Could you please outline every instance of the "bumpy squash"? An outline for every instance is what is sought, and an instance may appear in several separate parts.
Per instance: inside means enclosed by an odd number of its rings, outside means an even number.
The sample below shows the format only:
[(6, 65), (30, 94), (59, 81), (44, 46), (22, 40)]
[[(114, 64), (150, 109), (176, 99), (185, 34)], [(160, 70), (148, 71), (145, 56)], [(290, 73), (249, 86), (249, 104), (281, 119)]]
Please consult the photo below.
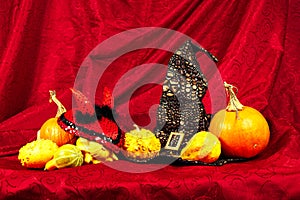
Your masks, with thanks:
[(53, 158), (54, 154), (57, 150), (58, 148), (57, 144), (49, 140), (40, 139), (40, 140), (35, 141), (28, 143), (19, 149), (19, 153), (18, 158), (23, 166), (29, 168), (44, 168), (45, 164), (50, 160)]
[(126, 157), (134, 161), (140, 162), (144, 162), (153, 158), (156, 157), (159, 153), (161, 149), (161, 144), (158, 138), (157, 139), (154, 133), (153, 133), (149, 130), (145, 129), (141, 129), (136, 125), (134, 125), (136, 129), (130, 131), (126, 133), (125, 134), (125, 138), (124, 147), (125, 151), (123, 153)]

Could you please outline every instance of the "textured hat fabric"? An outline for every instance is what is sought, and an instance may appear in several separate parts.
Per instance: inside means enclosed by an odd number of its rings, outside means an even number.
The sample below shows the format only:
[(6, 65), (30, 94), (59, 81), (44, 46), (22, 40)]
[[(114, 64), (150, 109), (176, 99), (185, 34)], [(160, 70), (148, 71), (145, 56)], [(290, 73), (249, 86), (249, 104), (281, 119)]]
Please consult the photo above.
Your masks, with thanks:
[(206, 113), (202, 100), (208, 88), (208, 82), (200, 70), (200, 66), (196, 58), (196, 51), (201, 51), (209, 55), (212, 60), (217, 61), (217, 59), (204, 49), (195, 45), (190, 41), (188, 40), (177, 50), (170, 59), (168, 65), (168, 69), (165, 80), (163, 84), (163, 92), (160, 100), (160, 104), (157, 113), (157, 136), (160, 140), (163, 146), (165, 146), (172, 132), (181, 133), (183, 134), (182, 142), (177, 150), (167, 150), (161, 153), (166, 155), (177, 156), (180, 151), (187, 143), (192, 136), (198, 132), (207, 130), (209, 126), (211, 115)]

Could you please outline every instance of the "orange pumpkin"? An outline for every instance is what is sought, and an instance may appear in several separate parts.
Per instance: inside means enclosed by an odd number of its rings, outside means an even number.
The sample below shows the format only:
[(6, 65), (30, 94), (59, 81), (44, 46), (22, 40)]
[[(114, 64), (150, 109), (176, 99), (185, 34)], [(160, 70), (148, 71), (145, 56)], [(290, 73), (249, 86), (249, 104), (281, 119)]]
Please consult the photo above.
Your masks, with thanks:
[(247, 106), (243, 106), (239, 101), (236, 96), (233, 90), (235, 87), (225, 82), (224, 84), (225, 88), (230, 96), (229, 104), (228, 104), (227, 108), (220, 111), (216, 113), (211, 121), (209, 129), (212, 133), (218, 136), (221, 142), (222, 152), (225, 156), (231, 157), (246, 158), (250, 158), (255, 156), (262, 152), (268, 145), (270, 136), (270, 132), (268, 124), (265, 118), (260, 112), (253, 108)]
[(53, 118), (48, 119), (42, 126), (39, 132), (38, 138), (43, 139), (48, 139), (53, 141), (54, 142), (59, 146), (61, 146), (65, 144), (74, 144), (76, 141), (77, 137), (73, 134), (71, 134), (65, 131), (58, 125), (57, 120), (60, 115), (65, 112), (66, 112), (66, 109), (56, 97), (56, 92), (54, 91), (49, 91), (50, 93), (50, 102), (54, 101), (58, 107), (57, 113), (55, 117)]

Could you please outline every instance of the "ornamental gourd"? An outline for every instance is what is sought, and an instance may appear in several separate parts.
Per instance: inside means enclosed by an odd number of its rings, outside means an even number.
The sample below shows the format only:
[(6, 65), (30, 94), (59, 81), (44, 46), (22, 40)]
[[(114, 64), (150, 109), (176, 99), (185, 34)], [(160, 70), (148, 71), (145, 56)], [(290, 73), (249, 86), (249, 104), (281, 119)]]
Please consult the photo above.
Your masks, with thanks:
[(65, 131), (58, 125), (57, 120), (59, 116), (65, 112), (66, 112), (66, 109), (56, 97), (56, 92), (51, 90), (49, 91), (50, 95), (50, 102), (55, 102), (58, 107), (57, 113), (55, 117), (53, 118), (48, 119), (41, 127), (38, 136), (38, 138), (43, 139), (47, 139), (51, 140), (57, 144), (59, 146), (61, 146), (65, 144), (73, 144), (75, 143), (77, 138), (74, 134), (69, 133)]
[(57, 150), (54, 154), (53, 159), (52, 159), (46, 163), (44, 170), (51, 170), (63, 168), (68, 167), (77, 167), (82, 165), (84, 160), (83, 155), (81, 151), (77, 146), (70, 144), (65, 144), (57, 149)]
[(83, 152), (86, 164), (91, 162), (96, 164), (103, 161), (104, 162), (109, 162), (113, 161), (118, 160), (118, 158), (115, 154), (115, 153), (106, 148), (101, 144), (94, 141), (91, 141), (81, 137), (79, 137), (76, 142), (76, 146)]
[(201, 131), (197, 133), (189, 140), (189, 141), (186, 146), (182, 149), (180, 157), (184, 160), (193, 161), (200, 161), (206, 163), (212, 163), (216, 161), (217, 161), (221, 153), (221, 145), (219, 139), (213, 134), (209, 132), (205, 131)]
[(161, 149), (161, 145), (160, 140), (156, 137), (154, 133), (147, 129), (141, 128), (141, 129), (136, 125), (133, 126), (137, 128), (126, 133), (125, 132), (124, 150), (126, 150), (122, 153), (128, 158), (131, 160), (138, 162), (145, 162), (157, 156), (158, 156), (159, 153)]
[(58, 148), (57, 144), (50, 140), (47, 140), (42, 139), (34, 141), (28, 143), (20, 148), (18, 158), (22, 165), (23, 166), (29, 168), (44, 168), (45, 164), (50, 160), (53, 158), (54, 154), (57, 150)]
[(222, 152), (225, 156), (231, 157), (244, 158), (250, 158), (255, 156), (262, 152), (267, 146), (269, 141), (270, 135), (269, 127), (267, 121), (261, 113), (255, 109), (247, 106), (242, 105), (237, 98), (233, 89), (237, 88), (233, 86), (224, 82), (224, 86), (230, 98), (227, 108), (220, 111), (216, 113), (211, 121), (209, 129), (212, 133), (218, 136), (221, 142)]

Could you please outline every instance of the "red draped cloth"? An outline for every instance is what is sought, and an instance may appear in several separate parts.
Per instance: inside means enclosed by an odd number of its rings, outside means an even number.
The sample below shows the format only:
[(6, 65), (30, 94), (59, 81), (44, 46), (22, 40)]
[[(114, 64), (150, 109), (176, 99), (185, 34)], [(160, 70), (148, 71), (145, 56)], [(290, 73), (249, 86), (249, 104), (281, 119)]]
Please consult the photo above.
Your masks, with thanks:
[[(196, 199), (300, 199), (300, 163), (299, 159), (300, 145), (299, 121), (300, 97), (299, 91), (300, 31), (300, 1), (296, 0), (283, 1), (265, 0), (241, 1), (217, 0), (213, 1), (187, 0), (136, 1), (130, 0), (119, 1), (89, 0), (85, 1), (71, 0), (62, 1), (0, 0), (0, 166), (0, 199)], [(50, 89), (55, 89), (58, 97), (69, 110), (72, 106), (71, 89), (85, 59), (95, 47), (110, 38), (125, 31), (143, 27), (157, 27), (169, 29), (186, 35), (214, 54), (219, 60), (217, 67), (222, 79), (239, 88), (238, 98), (243, 104), (256, 108), (264, 115), (270, 126), (271, 136), (269, 145), (265, 151), (254, 159), (244, 162), (226, 164), (222, 166), (167, 166), (145, 173), (131, 173), (118, 170), (102, 164), (60, 169), (52, 171), (34, 170), (23, 168), (17, 158), (19, 148), (36, 138), (36, 133), (44, 122), (56, 114), (56, 106), (48, 102)], [(135, 50), (120, 56), (112, 62), (102, 76), (96, 91), (95, 102), (101, 103), (102, 86), (113, 88), (121, 77), (135, 67), (149, 63), (159, 63), (167, 66), (171, 53), (157, 49), (150, 48)], [(147, 84), (136, 90), (129, 99), (130, 116), (137, 125), (144, 126), (150, 123), (152, 106), (158, 103), (161, 93), (161, 87), (156, 84)], [(154, 73), (149, 67), (144, 72), (131, 74), (127, 81), (115, 96), (115, 101), (119, 100), (122, 108), (122, 95), (137, 82)], [(145, 167), (149, 169), (158, 167), (148, 164), (139, 164), (121, 160), (116, 163), (133, 168)], [(164, 79), (165, 71), (155, 72), (158, 81)], [(133, 41), (129, 40), (122, 43), (126, 46)]]

